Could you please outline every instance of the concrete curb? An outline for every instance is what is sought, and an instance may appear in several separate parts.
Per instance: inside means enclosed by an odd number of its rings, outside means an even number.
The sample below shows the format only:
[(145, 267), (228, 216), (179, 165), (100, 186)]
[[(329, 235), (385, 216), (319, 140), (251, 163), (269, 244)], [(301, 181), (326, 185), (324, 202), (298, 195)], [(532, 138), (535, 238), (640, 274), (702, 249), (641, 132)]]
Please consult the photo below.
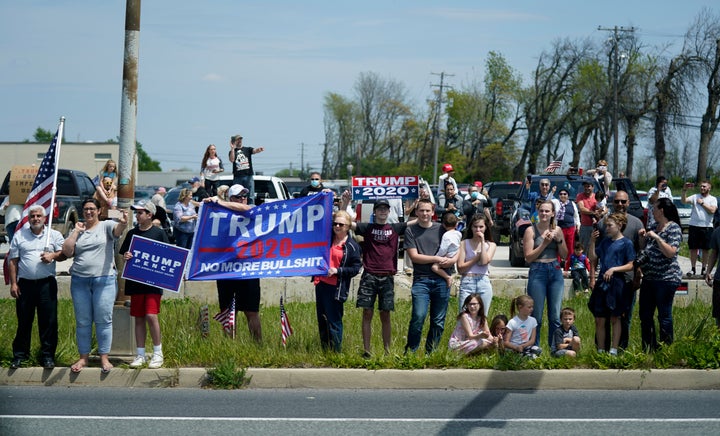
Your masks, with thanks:
[[(285, 369), (249, 368), (246, 374), (251, 377), (248, 388), (257, 389), (458, 389), (482, 390), (486, 389), (539, 390), (579, 389), (626, 390), (720, 390), (720, 370), (691, 370), (673, 369), (644, 371), (640, 370), (532, 370), (510, 371), (460, 369), (392, 370), (380, 370), (317, 368), (309, 369)], [(206, 368), (166, 368), (154, 370), (146, 369), (139, 370), (115, 368), (108, 374), (102, 374), (99, 368), (86, 368), (79, 374), (72, 373), (69, 368), (56, 368), (50, 371), (39, 368), (22, 368), (14, 370), (0, 367), (0, 385), (8, 386), (121, 387), (146, 388), (204, 388), (206, 377)]]

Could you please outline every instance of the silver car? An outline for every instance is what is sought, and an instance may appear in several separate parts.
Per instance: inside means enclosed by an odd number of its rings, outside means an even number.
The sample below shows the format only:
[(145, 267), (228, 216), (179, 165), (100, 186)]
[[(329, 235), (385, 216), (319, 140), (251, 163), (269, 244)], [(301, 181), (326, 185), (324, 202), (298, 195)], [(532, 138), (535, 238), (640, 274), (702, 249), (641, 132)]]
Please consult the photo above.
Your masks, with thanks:
[(673, 197), (673, 202), (678, 210), (679, 215), (681, 223), (681, 227), (684, 232), (688, 230), (691, 213), (692, 209), (692, 205), (687, 203), (683, 203), (680, 196)]

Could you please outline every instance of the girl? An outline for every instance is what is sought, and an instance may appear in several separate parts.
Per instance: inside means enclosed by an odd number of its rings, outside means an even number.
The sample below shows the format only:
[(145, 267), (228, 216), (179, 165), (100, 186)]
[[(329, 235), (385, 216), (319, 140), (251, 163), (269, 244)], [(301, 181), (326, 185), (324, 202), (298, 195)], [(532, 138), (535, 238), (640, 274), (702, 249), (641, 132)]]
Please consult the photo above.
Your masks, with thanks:
[(101, 205), (99, 216), (99, 220), (106, 220), (109, 218), (108, 210), (117, 210), (117, 191), (110, 177), (104, 177), (100, 185), (96, 190), (94, 197)]
[[(460, 284), (458, 299), (461, 303), (469, 294), (477, 293), (482, 297), (485, 318), (487, 316), (493, 295), (493, 290), (489, 278), (489, 265), (495, 253), (497, 245), (493, 241), (490, 227), (485, 216), (477, 214), (473, 216), (466, 231), (465, 240), (460, 244), (457, 268), (462, 277)], [(463, 310), (461, 306), (460, 313)]]
[(521, 295), (514, 298), (511, 302), (510, 314), (512, 318), (507, 324), (504, 339), (504, 345), (506, 349), (509, 349), (534, 359), (542, 353), (542, 349), (535, 345), (538, 322), (531, 314), (534, 308), (534, 300), (528, 295)]
[(540, 327), (542, 323), (543, 307), (547, 299), (547, 308), (549, 325), (547, 342), (551, 345), (553, 332), (560, 326), (560, 313), (564, 291), (564, 280), (558, 259), (567, 257), (568, 249), (561, 229), (554, 224), (555, 216), (554, 205), (553, 201), (544, 201), (538, 208), (538, 222), (526, 228), (523, 237), (523, 245), (525, 261), (530, 264), (528, 276), (527, 293), (538, 304), (532, 314), (537, 321), (537, 334), (535, 338), (535, 345), (539, 345)]
[(497, 339), (493, 337), (488, 327), (482, 300), (481, 295), (477, 293), (473, 293), (465, 298), (463, 305), (463, 311), (458, 315), (455, 329), (450, 338), (448, 347), (452, 350), (456, 350), (461, 351), (466, 354), (473, 354), (489, 347), (497, 344)]
[(107, 177), (111, 180), (111, 184), (117, 191), (116, 179), (117, 181), (117, 166), (114, 160), (110, 159), (105, 164), (98, 175), (92, 180), (96, 186), (96, 197), (103, 207), (112, 208), (113, 199), (108, 196), (103, 185)]
[(605, 231), (607, 236), (596, 246), (596, 240), (599, 236), (599, 230), (592, 231), (589, 250), (591, 264), (597, 264), (598, 258), (600, 259), (600, 274), (587, 305), (595, 317), (597, 345), (599, 354), (604, 352), (606, 333), (605, 329), (606, 317), (610, 317), (612, 332), (610, 355), (616, 355), (620, 340), (621, 324), (621, 316), (627, 311), (630, 301), (626, 302), (623, 294), (625, 285), (624, 273), (632, 270), (635, 253), (632, 242), (622, 234), (627, 224), (627, 219), (623, 213), (614, 213), (605, 219)]
[(508, 321), (507, 317), (503, 314), (497, 314), (493, 319), (490, 326), (490, 330), (492, 335), (497, 338), (498, 347), (504, 351), (504, 337)]
[(204, 180), (204, 186), (209, 195), (213, 196), (217, 194), (217, 183), (219, 175), (224, 171), (222, 160), (216, 155), (216, 147), (214, 144), (210, 144), (206, 149), (201, 162), (201, 176)]

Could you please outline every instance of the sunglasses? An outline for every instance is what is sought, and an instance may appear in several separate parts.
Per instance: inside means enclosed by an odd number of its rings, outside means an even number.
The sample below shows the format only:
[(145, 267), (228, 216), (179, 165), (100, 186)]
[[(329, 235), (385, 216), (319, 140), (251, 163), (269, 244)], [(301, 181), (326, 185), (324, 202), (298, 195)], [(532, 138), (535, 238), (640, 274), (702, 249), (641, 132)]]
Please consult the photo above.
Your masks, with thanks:
[(550, 184), (548, 183), (542, 183), (539, 185), (544, 186), (550, 186)]
[(229, 197), (232, 199), (233, 198), (245, 199), (249, 196), (245, 194), (246, 195), (237, 195)]
[(343, 223), (335, 222), (333, 224), (334, 227), (343, 227), (347, 225), (348, 224)]
[(625, 204), (629, 201), (627, 200), (614, 200), (614, 203), (619, 204)]

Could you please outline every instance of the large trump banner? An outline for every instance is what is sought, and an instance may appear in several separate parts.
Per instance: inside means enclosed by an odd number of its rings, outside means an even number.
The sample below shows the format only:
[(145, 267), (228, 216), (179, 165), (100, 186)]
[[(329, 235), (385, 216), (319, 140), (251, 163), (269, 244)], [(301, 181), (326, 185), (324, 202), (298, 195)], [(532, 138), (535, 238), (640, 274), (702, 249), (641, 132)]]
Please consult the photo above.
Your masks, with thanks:
[(244, 212), (235, 212), (212, 202), (203, 204), (200, 211), (187, 276), (189, 280), (242, 279), (319, 275), (326, 275), (329, 263), (329, 249), (332, 227), (333, 193), (321, 193), (312, 196), (263, 204)]

